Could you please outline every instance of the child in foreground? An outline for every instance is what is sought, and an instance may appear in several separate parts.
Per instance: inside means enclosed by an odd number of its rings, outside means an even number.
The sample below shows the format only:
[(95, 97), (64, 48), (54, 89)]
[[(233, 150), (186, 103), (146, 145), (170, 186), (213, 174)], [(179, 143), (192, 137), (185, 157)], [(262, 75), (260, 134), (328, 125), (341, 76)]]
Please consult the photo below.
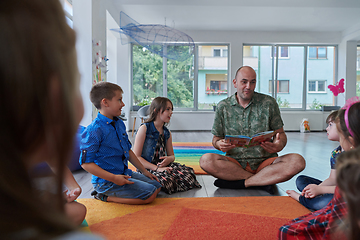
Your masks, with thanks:
[[(340, 225), (341, 225), (348, 211), (346, 201), (341, 195), (338, 187), (336, 186), (333, 199), (324, 208), (292, 220), (287, 224), (280, 228), (278, 234), (279, 239), (331, 239)], [(360, 146), (360, 103), (358, 98), (354, 99), (349, 99), (344, 107), (340, 110), (335, 120), (339, 136), (340, 145), (344, 151), (348, 151), (356, 147)]]
[[(95, 190), (92, 194), (97, 199), (104, 201), (128, 204), (146, 204), (152, 202), (156, 197), (161, 188), (161, 186), (156, 177), (145, 169), (131, 149), (131, 145), (126, 132), (126, 128), (122, 120), (117, 117), (121, 115), (121, 108), (125, 106), (122, 99), (123, 90), (118, 85), (107, 82), (101, 82), (94, 85), (91, 90), (90, 95), (91, 101), (99, 111), (98, 115), (88, 127), (83, 131), (80, 147), (80, 163), (83, 169), (92, 174), (92, 183)], [(130, 161), (142, 174), (136, 172), (132, 172), (128, 167), (128, 161)]]
[(169, 194), (186, 191), (193, 188), (201, 188), (201, 186), (196, 179), (193, 168), (174, 162), (175, 158), (172, 142), (172, 135), (165, 125), (168, 124), (171, 118), (173, 109), (173, 104), (168, 98), (162, 97), (156, 97), (152, 102), (150, 108), (150, 117), (139, 128), (136, 135), (134, 147), (134, 152), (145, 167), (147, 169), (158, 178), (162, 186), (162, 190)]
[[(59, 0), (14, 0), (10, 1), (0, 1), (0, 53), (0, 103), (2, 114), (0, 121), (0, 150), (1, 154), (0, 163), (0, 232), (0, 239), (101, 239), (88, 233), (78, 231), (75, 222), (80, 223), (84, 217), (86, 211), (84, 206), (72, 201), (79, 193), (78, 186), (71, 173), (66, 167), (73, 149), (73, 142), (75, 134), (84, 112), (82, 100), (79, 87), (80, 81), (77, 65), (75, 45), (76, 39), (75, 33), (66, 22), (64, 12)], [(39, 163), (47, 161), (57, 173), (46, 182), (41, 192), (38, 188), (37, 182), (31, 174)], [(69, 198), (64, 199), (63, 186), (64, 182), (68, 187), (71, 193)], [(75, 215), (72, 222), (66, 213), (65, 208)], [(82, 213), (78, 216), (76, 208)]]
[(360, 239), (360, 178), (360, 147), (352, 151), (349, 151), (339, 156), (336, 166), (337, 172), (337, 178), (338, 186), (341, 191), (342, 195), (346, 201), (348, 208), (348, 214), (346, 218), (344, 223), (339, 230), (342, 232), (347, 232), (348, 240), (356, 240)]
[[(340, 145), (332, 151), (330, 159), (331, 170), (330, 175), (327, 179), (323, 181), (304, 175), (300, 175), (296, 180), (296, 185), (301, 194), (298, 193), (293, 190), (287, 190), (286, 192), (289, 196), (298, 201), (303, 205), (308, 208), (314, 210), (318, 210), (326, 206), (331, 200), (333, 196), (335, 190), (336, 182), (336, 172), (335, 168), (336, 160), (337, 156), (342, 152), (341, 146)], [(326, 129), (327, 133), (327, 136), (330, 141), (339, 141), (339, 135), (336, 126), (335, 121), (338, 111), (334, 111), (327, 116), (326, 122), (328, 125)]]

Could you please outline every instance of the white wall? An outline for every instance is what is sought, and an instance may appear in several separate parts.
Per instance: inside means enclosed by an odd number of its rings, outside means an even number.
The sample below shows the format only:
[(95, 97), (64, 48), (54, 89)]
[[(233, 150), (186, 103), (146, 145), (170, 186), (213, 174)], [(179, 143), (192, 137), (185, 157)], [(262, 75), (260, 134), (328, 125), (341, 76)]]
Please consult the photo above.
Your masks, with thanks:
[(73, 2), (73, 26), (77, 36), (77, 40), (76, 45), (79, 71), (81, 75), (81, 82), (80, 86), (84, 104), (84, 116), (80, 124), (86, 126), (92, 121), (92, 105), (89, 99), (89, 94), (92, 84), (92, 30), (92, 2), (87, 0), (77, 0)]

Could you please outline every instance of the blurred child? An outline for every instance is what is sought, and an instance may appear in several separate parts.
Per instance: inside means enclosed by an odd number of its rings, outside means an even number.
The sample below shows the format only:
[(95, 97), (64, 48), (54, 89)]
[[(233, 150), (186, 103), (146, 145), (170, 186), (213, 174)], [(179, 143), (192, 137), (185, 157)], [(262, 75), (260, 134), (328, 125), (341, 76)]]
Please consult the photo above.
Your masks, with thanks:
[[(131, 149), (131, 144), (128, 138), (125, 125), (122, 120), (117, 117), (121, 115), (121, 108), (125, 106), (122, 99), (123, 90), (118, 85), (107, 82), (101, 82), (94, 85), (91, 89), (90, 96), (91, 101), (99, 111), (98, 115), (88, 127), (83, 131), (80, 147), (80, 164), (85, 170), (92, 174), (92, 183), (95, 190), (92, 194), (97, 199), (104, 201), (128, 204), (146, 204), (152, 202), (156, 197), (160, 190), (161, 186), (156, 177), (145, 169)], [(128, 167), (128, 161), (130, 161), (142, 174), (136, 172), (132, 172)]]
[[(341, 223), (344, 217), (347, 213), (347, 205), (344, 199), (341, 195), (337, 186), (335, 190), (333, 199), (324, 208), (295, 219), (280, 228), (278, 234), (279, 239), (330, 239), (332, 235)], [(360, 146), (360, 103), (358, 98), (347, 100), (347, 104), (339, 112), (335, 121), (338, 131), (340, 144), (343, 150), (347, 151), (359, 146)]]
[[(296, 185), (301, 194), (298, 193), (293, 190), (287, 190), (286, 192), (289, 196), (298, 201), (303, 205), (308, 208), (314, 210), (318, 210), (326, 206), (331, 200), (333, 196), (335, 190), (336, 182), (336, 173), (335, 166), (337, 157), (342, 150), (340, 145), (332, 151), (330, 159), (331, 172), (329, 177), (323, 181), (304, 175), (300, 175), (296, 180)], [(334, 111), (327, 116), (326, 122), (328, 125), (326, 129), (327, 133), (327, 136), (330, 141), (339, 141), (339, 137), (335, 122), (335, 119), (339, 111)]]
[(360, 147), (355, 150), (349, 151), (339, 156), (336, 166), (337, 172), (337, 182), (342, 195), (346, 201), (348, 209), (348, 215), (345, 220), (345, 223), (342, 227), (342, 231), (348, 233), (348, 240), (356, 240), (360, 239), (360, 179)]
[(192, 168), (174, 162), (175, 158), (172, 142), (172, 135), (165, 125), (168, 124), (171, 118), (173, 109), (173, 104), (168, 98), (162, 97), (156, 97), (152, 102), (150, 108), (150, 117), (140, 127), (137, 132), (134, 147), (134, 152), (145, 167), (147, 169), (158, 178), (162, 186), (163, 191), (169, 194), (186, 191), (193, 188), (201, 188), (201, 186), (196, 179), (196, 177)]
[[(76, 230), (76, 225), (66, 216), (64, 208), (63, 182), (67, 179), (66, 166), (72, 152), (74, 136), (84, 112), (79, 86), (79, 78), (75, 50), (75, 32), (67, 25), (62, 7), (58, 0), (13, 0), (11, 1), (0, 1), (0, 24), (1, 30), (0, 43), (0, 104), (3, 115), (0, 119), (0, 129), (1, 135), (0, 142), (1, 162), (0, 173), (0, 239), (98, 239), (100, 238)], [(40, 192), (36, 187), (35, 181), (30, 174), (37, 164), (44, 161), (50, 163), (57, 171), (53, 181), (49, 181), (44, 192)], [(84, 208), (82, 204), (74, 203), (73, 206)]]

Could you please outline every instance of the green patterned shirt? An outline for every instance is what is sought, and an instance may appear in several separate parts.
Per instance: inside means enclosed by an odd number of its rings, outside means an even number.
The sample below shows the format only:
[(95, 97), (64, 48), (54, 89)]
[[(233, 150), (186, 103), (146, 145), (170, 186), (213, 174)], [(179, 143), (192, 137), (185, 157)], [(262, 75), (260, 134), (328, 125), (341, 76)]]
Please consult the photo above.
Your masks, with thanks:
[[(275, 99), (267, 95), (254, 92), (254, 94), (251, 101), (246, 108), (243, 108), (237, 101), (236, 97), (237, 93), (219, 102), (216, 109), (214, 123), (211, 131), (213, 135), (221, 138), (225, 138), (225, 135), (244, 135), (250, 137), (260, 132), (273, 130), (277, 130), (283, 127), (283, 123), (278, 105)], [(269, 158), (278, 156), (277, 153), (268, 153), (260, 146), (256, 146), (252, 147), (246, 148), (237, 147), (227, 152), (225, 155), (236, 159), (244, 169), (248, 163), (252, 170), (256, 170), (263, 161)]]

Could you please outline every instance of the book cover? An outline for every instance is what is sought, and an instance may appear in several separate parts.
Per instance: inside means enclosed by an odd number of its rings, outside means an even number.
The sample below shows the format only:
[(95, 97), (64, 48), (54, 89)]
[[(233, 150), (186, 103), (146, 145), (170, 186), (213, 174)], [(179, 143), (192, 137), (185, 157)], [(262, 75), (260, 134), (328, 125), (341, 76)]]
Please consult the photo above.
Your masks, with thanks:
[(226, 135), (225, 138), (225, 142), (227, 142), (237, 146), (238, 147), (245, 147), (245, 148), (259, 145), (263, 142), (267, 141), (271, 141), (272, 137), (277, 133), (274, 131), (264, 131), (266, 132), (261, 132), (256, 134), (251, 137), (240, 135)]

